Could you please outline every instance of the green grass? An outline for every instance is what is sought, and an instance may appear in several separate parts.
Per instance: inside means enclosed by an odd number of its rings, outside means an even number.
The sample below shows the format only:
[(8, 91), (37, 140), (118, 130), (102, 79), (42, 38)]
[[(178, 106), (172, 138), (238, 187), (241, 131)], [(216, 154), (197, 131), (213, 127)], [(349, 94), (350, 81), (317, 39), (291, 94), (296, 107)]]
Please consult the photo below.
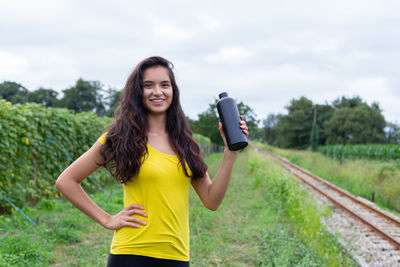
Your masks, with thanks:
[[(38, 226), (34, 226), (15, 210), (11, 216), (0, 216), (0, 240), (0, 266), (105, 266), (112, 235), (112, 231), (106, 230), (78, 210), (69, 202), (62, 200), (45, 200), (40, 201), (35, 208), (24, 208), (23, 210), (30, 217), (34, 219), (38, 219)], [(91, 196), (94, 201), (105, 210), (110, 213), (116, 213), (122, 204), (120, 185), (116, 184), (107, 188), (112, 195), (111, 199), (101, 193)]]
[[(330, 211), (322, 206), (322, 212), (303, 188), (274, 162), (263, 156), (247, 150), (239, 156), (228, 192), (218, 211), (214, 212), (205, 208), (193, 190), (190, 193), (191, 265), (196, 266), (349, 266), (354, 264), (333, 236), (326, 232), (320, 223), (320, 218)], [(42, 200), (37, 207), (23, 209), (32, 218), (39, 218), (39, 224), (36, 228), (21, 215), (15, 212), (10, 216), (0, 216), (0, 266), (105, 266), (113, 233), (101, 227), (74, 207), (66, 200)], [(111, 199), (100, 193), (90, 196), (97, 204), (111, 214), (117, 213), (122, 207), (122, 186), (117, 183), (106, 188), (112, 195)], [(206, 158), (209, 168), (209, 173), (212, 178), (218, 170), (222, 155), (214, 154)]]
[(400, 212), (400, 161), (389, 161), (367, 160), (356, 159), (336, 160), (316, 152), (307, 151), (289, 150), (274, 148), (264, 145), (260, 146), (290, 160), (294, 163), (310, 171), (316, 175), (325, 179), (357, 196), (372, 200), (372, 194), (375, 194), (375, 203), (381, 207), (396, 212)]
[[(248, 150), (239, 157), (231, 183), (226, 196), (218, 211), (214, 212), (205, 209), (195, 193), (191, 192), (191, 263), (195, 266), (338, 266), (350, 266), (356, 265), (332, 235), (328, 233), (320, 223), (321, 217), (330, 213), (327, 207), (318, 207), (305, 189), (272, 160)], [(221, 154), (215, 154), (208, 158), (211, 173), (215, 173), (221, 158)]]
[(386, 161), (391, 160), (398, 160), (400, 156), (400, 145), (396, 144), (360, 144), (356, 145), (330, 145), (318, 146), (318, 151), (325, 155), (335, 159), (341, 159), (339, 160), (350, 159), (366, 159)]

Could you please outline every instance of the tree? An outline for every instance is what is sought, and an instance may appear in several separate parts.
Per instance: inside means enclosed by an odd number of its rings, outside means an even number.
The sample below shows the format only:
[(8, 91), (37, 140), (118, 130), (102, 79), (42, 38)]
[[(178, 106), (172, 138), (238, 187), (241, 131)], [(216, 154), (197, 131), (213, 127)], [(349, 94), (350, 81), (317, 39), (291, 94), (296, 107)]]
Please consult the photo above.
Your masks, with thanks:
[[(213, 103), (210, 103), (208, 109), (202, 113), (198, 114), (198, 120), (192, 122), (193, 126), (192, 125), (193, 132), (209, 137), (212, 142), (223, 146), (223, 142), (220, 135), (218, 128), (219, 116), (218, 118), (217, 105), (218, 99), (215, 99)], [(244, 116), (247, 125), (250, 133), (254, 130), (256, 131), (258, 123), (258, 120), (256, 119), (256, 115), (252, 109), (252, 108), (240, 101), (237, 105), (238, 106), (239, 114)]]
[(190, 117), (186, 116), (186, 119), (190, 126), (193, 131), (194, 127), (193, 129), (195, 121), (196, 120), (191, 119)]
[(388, 122), (386, 125), (385, 130), (386, 138), (386, 142), (389, 144), (399, 144), (400, 142), (400, 125), (395, 123)]
[(98, 81), (86, 81), (80, 78), (76, 83), (76, 85), (67, 89), (63, 90), (64, 95), (60, 102), (61, 102), (63, 107), (73, 110), (78, 113), (83, 112), (87, 112), (91, 111), (96, 113), (99, 116), (104, 116), (106, 112), (104, 104), (102, 99), (103, 97), (102, 93), (103, 91), (102, 84)]
[(58, 101), (59, 101), (57, 98), (58, 94), (59, 93), (51, 89), (40, 88), (32, 92), (29, 92), (27, 96), (27, 102), (33, 102), (41, 104), (45, 107), (57, 107), (58, 105)]
[(198, 118), (197, 120), (193, 122), (193, 130), (194, 132), (210, 138), (211, 142), (215, 143), (216, 144), (223, 145), (223, 142), (221, 138), (217, 126), (218, 128), (219, 117), (218, 119), (216, 107), (216, 102), (214, 103), (210, 103), (208, 109), (202, 113), (198, 114)]
[[(299, 148), (305, 148), (314, 144), (314, 148), (320, 144), (325, 144), (326, 136), (324, 126), (324, 122), (330, 118), (334, 112), (334, 108), (328, 104), (317, 104), (313, 105), (311, 101), (304, 97), (297, 100), (293, 98), (291, 102), (286, 108), (289, 110), (288, 115), (276, 114), (269, 114), (267, 118), (263, 121), (264, 137), (266, 142), (271, 145), (275, 146)], [(314, 123), (314, 111), (316, 114), (316, 120)]]
[[(241, 101), (237, 103), (238, 110), (240, 115), (243, 115), (245, 119), (247, 127), (249, 128), (249, 131), (254, 132), (257, 130), (259, 121), (257, 118), (257, 116), (251, 107), (245, 104)], [(250, 138), (252, 137), (251, 135)]]
[(278, 145), (277, 126), (280, 119), (282, 115), (278, 114), (269, 114), (266, 119), (263, 120), (264, 139), (269, 145), (276, 146)]
[(312, 101), (303, 96), (299, 100), (292, 99), (290, 103), (286, 108), (288, 111), (288, 115), (282, 115), (276, 127), (277, 129), (277, 137), (278, 135), (277, 143), (280, 147), (289, 148), (293, 148), (302, 149), (307, 148), (310, 144), (310, 136), (312, 128), (313, 115), (313, 105)]
[(4, 83), (0, 83), (0, 95), (2, 98), (7, 100), (13, 103), (26, 103), (27, 101), (28, 90), (23, 86), (20, 84), (14, 82), (6, 81), (2, 82)]
[(385, 125), (385, 120), (380, 111), (364, 103), (351, 107), (345, 107), (335, 111), (331, 118), (327, 121), (325, 123), (327, 138), (327, 144), (357, 144), (380, 143), (384, 143), (385, 141), (384, 129)]
[(314, 107), (313, 112), (313, 119), (311, 132), (310, 139), (310, 143), (313, 151), (316, 151), (319, 143), (319, 128), (317, 124), (317, 109), (318, 108)]
[(332, 102), (332, 105), (334, 109), (338, 110), (342, 108), (353, 108), (359, 105), (364, 104), (365, 104), (363, 100), (358, 96), (355, 96), (351, 98), (347, 98), (344, 96), (340, 97), (342, 98), (338, 98)]
[(115, 109), (120, 103), (121, 92), (122, 91), (111, 88), (109, 88), (106, 95), (105, 99), (105, 103), (108, 108), (106, 114), (107, 117), (113, 117)]
[(333, 107), (326, 103), (325, 105), (315, 104), (312, 109), (316, 109), (316, 126), (318, 129), (318, 144), (323, 146), (326, 142), (327, 136), (326, 136), (324, 123), (331, 118), (334, 112), (335, 111)]

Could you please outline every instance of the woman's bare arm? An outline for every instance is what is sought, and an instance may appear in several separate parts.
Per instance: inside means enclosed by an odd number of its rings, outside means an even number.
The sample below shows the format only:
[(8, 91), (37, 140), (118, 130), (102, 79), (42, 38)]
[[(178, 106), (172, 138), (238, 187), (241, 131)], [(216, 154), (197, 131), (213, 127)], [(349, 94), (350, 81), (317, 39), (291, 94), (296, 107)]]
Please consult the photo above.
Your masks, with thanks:
[(112, 216), (103, 210), (93, 201), (90, 198), (80, 185), (82, 181), (99, 168), (99, 166), (94, 162), (102, 162), (102, 158), (99, 152), (102, 144), (96, 141), (90, 149), (83, 154), (64, 170), (57, 179), (55, 186), (73, 205), (102, 226), (109, 229), (118, 229), (124, 226), (136, 227), (140, 226), (131, 222), (135, 222), (144, 225), (146, 223), (134, 217), (130, 217), (130, 215), (137, 214), (144, 216), (148, 216), (143, 212), (138, 209), (144, 209), (139, 205), (133, 204), (123, 209), (121, 212), (114, 216)]
[[(205, 206), (209, 209), (213, 210), (217, 210), (224, 197), (230, 182), (231, 177), (235, 161), (240, 151), (233, 151), (229, 150), (224, 133), (222, 129), (222, 125), (223, 124), (219, 123), (219, 129), (220, 133), (225, 145), (224, 153), (221, 165), (219, 170), (214, 180), (212, 182), (207, 172), (205, 177), (192, 181), (192, 185), (201, 200)], [(246, 136), (248, 136), (248, 129), (246, 125), (245, 121), (243, 121), (243, 116), (240, 116), (241, 119), (240, 126)]]
[(192, 181), (192, 185), (205, 207), (211, 210), (217, 210), (224, 197), (230, 182), (234, 164), (238, 155), (238, 151), (230, 151), (226, 149), (222, 161), (221, 166), (216, 176), (212, 182), (207, 172), (205, 177)]

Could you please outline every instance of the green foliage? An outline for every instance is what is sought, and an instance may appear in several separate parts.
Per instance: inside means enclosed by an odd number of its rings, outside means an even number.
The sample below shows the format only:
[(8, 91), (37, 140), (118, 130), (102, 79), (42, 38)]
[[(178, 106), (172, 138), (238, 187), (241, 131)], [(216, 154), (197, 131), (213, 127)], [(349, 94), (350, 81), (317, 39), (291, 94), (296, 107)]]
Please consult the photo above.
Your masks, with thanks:
[(342, 108), (353, 108), (363, 104), (365, 104), (365, 103), (359, 96), (355, 96), (351, 98), (348, 98), (343, 96), (340, 98), (335, 99), (332, 103), (333, 109), (334, 107), (337, 111), (338, 110)]
[[(217, 106), (218, 99), (214, 99), (214, 103), (210, 103), (208, 109), (202, 113), (198, 114), (198, 120), (194, 121), (191, 121), (191, 126), (194, 132), (201, 134), (201, 135), (209, 137), (212, 143), (219, 145), (224, 145), (220, 134), (218, 128), (219, 119), (218, 115)], [(252, 108), (240, 101), (237, 105), (240, 115), (243, 115), (250, 132), (250, 134), (253, 130), (256, 131), (258, 123), (258, 120), (256, 119), (256, 115), (252, 109)]]
[(40, 88), (38, 89), (29, 93), (27, 97), (27, 102), (34, 102), (40, 104), (41, 104), (45, 107), (56, 107), (60, 105), (59, 101), (57, 98), (58, 92), (55, 91), (51, 89)]
[[(304, 97), (297, 99), (292, 99), (290, 103), (286, 108), (288, 111), (288, 115), (274, 114), (270, 114), (264, 122), (265, 140), (268, 144), (285, 148), (305, 149), (311, 147), (315, 150), (317, 145), (334, 144), (389, 143), (396, 143), (400, 142), (400, 128), (393, 124), (386, 124), (379, 104), (375, 102), (370, 105), (362, 101), (360, 97), (356, 96), (352, 98), (341, 97), (333, 101), (332, 105), (326, 104), (313, 104), (312, 101)], [(384, 130), (387, 125), (386, 137)]]
[(86, 81), (82, 79), (78, 79), (75, 85), (67, 89), (63, 90), (64, 96), (62, 100), (63, 106), (76, 112), (87, 112), (91, 111), (95, 113), (100, 116), (104, 116), (106, 112), (104, 104), (102, 100), (102, 94), (101, 96), (102, 87), (101, 83), (97, 81)]
[(385, 141), (384, 129), (385, 125), (385, 120), (380, 111), (370, 107), (365, 104), (361, 104), (352, 108), (348, 107), (342, 108), (336, 111), (329, 120), (325, 122), (325, 127), (328, 138), (327, 139), (327, 144), (357, 144), (380, 143), (384, 143)]
[(299, 149), (308, 147), (310, 143), (310, 136), (312, 124), (312, 110), (313, 106), (312, 101), (302, 96), (299, 100), (292, 99), (290, 104), (286, 107), (288, 111), (288, 115), (282, 116), (277, 124), (278, 142), (279, 146), (286, 148), (288, 147), (299, 148)]
[(316, 151), (318, 146), (319, 138), (319, 130), (318, 125), (314, 122), (313, 121), (312, 127), (310, 139), (311, 147), (313, 151)]
[[(34, 227), (19, 213), (15, 211), (10, 215), (0, 215), (0, 231), (1, 235), (0, 250), (0, 266), (35, 266), (39, 267), (54, 266), (105, 266), (112, 236), (112, 231), (103, 228), (76, 208), (68, 201), (64, 201), (55, 198), (51, 199), (43, 199), (43, 197), (35, 208), (25, 208), (24, 211), (31, 217), (38, 217), (38, 226)], [(121, 210), (123, 206), (123, 189), (120, 184), (114, 183), (105, 189), (112, 194), (111, 198), (105, 196), (102, 192), (98, 192), (90, 196), (100, 207), (110, 214), (115, 214)]]
[(238, 110), (240, 115), (243, 115), (246, 121), (246, 124), (249, 129), (250, 132), (254, 131), (257, 129), (259, 121), (257, 118), (257, 115), (256, 115), (251, 107), (245, 104), (241, 101), (237, 103)]
[(328, 104), (321, 105), (319, 104), (315, 104), (313, 108), (316, 112), (316, 116), (318, 132), (318, 140), (317, 144), (321, 145), (326, 143), (327, 135), (324, 123), (331, 118), (334, 112), (335, 111), (333, 107)]
[(399, 144), (400, 142), (400, 125), (395, 123), (388, 122), (386, 126), (386, 139), (388, 144)]
[[(257, 155), (250, 150), (245, 150), (238, 158), (229, 188), (223, 201), (216, 213), (205, 209), (195, 192), (191, 190), (190, 198), (191, 254), (191, 265), (198, 266), (342, 266), (350, 266), (354, 264), (334, 237), (325, 231), (320, 223), (320, 219), (324, 212), (324, 208), (318, 210), (314, 201), (300, 185), (274, 162), (264, 156)], [(205, 159), (209, 167), (210, 176), (214, 177), (218, 170), (223, 154), (213, 154)]]
[(278, 146), (278, 136), (277, 127), (276, 127), (282, 115), (278, 114), (269, 114), (265, 120), (263, 120), (263, 124), (264, 136), (263, 140), (266, 142), (271, 145)]
[[(294, 163), (310, 171), (316, 175), (325, 179), (357, 196), (372, 200), (372, 194), (375, 194), (375, 202), (382, 207), (400, 212), (400, 164), (397, 157), (396, 161), (385, 160), (383, 161), (356, 159), (354, 155), (351, 159), (339, 160), (330, 158), (319, 153), (308, 151), (286, 150), (268, 147), (273, 152), (288, 159)], [(362, 151), (368, 151), (368, 146), (353, 146), (353, 150), (348, 153), (362, 154)], [(389, 150), (394, 148), (398, 154), (398, 146), (388, 146)], [(332, 148), (336, 148), (340, 146), (336, 146)], [(358, 153), (356, 149), (360, 149)]]
[(315, 151), (317, 150), (317, 148), (319, 141), (319, 126), (318, 128), (316, 117), (317, 119), (317, 110), (318, 109), (314, 108), (314, 117), (311, 132), (310, 141), (312, 150)]
[[(350, 266), (354, 263), (347, 256), (343, 249), (334, 238), (322, 229), (318, 217), (324, 213), (317, 212), (311, 198), (303, 199), (300, 192), (307, 192), (286, 179), (291, 180), (277, 164), (252, 155), (248, 163), (249, 154), (245, 152), (240, 155), (226, 196), (217, 213), (206, 209), (194, 191), (190, 192), (191, 265), (198, 266), (222, 265), (231, 266), (271, 266), (289, 263), (306, 266), (314, 266), (319, 263), (323, 266)], [(21, 214), (15, 212), (10, 216), (0, 216), (0, 230), (2, 237), (0, 244), (0, 266), (105, 266), (113, 232), (103, 228), (83, 214), (68, 201), (57, 199), (48, 200), (54, 204), (42, 203), (42, 198), (37, 206), (43, 209), (25, 209), (29, 216), (35, 215), (40, 218), (38, 227), (32, 227)], [(109, 214), (115, 214), (123, 208), (123, 187), (119, 184), (114, 183), (105, 189), (113, 196), (109, 198), (100, 192), (90, 197)], [(213, 178), (218, 170), (223, 154), (214, 154), (206, 158), (210, 174)], [(298, 224), (304, 224), (303, 231), (298, 231)], [(299, 201), (293, 201), (298, 194)], [(56, 207), (50, 210), (45, 206)], [(291, 223), (300, 217), (299, 222)], [(323, 244), (322, 249), (316, 244)], [(296, 211), (289, 212), (290, 208)]]
[(310, 250), (306, 243), (305, 243), (288, 230), (286, 229), (269, 227), (267, 233), (264, 234), (260, 247), (261, 251), (259, 257), (259, 265), (264, 266), (322, 266), (323, 262), (319, 258), (316, 251)]
[(259, 187), (263, 192), (263, 200), (257, 204), (261, 210), (269, 209), (270, 213), (274, 215), (275, 223), (267, 223), (265, 229), (261, 234), (262, 240), (260, 244), (258, 256), (259, 265), (266, 266), (351, 266), (356, 264), (348, 257), (346, 250), (338, 243), (335, 237), (328, 232), (321, 223), (321, 218), (329, 214), (328, 208), (318, 205), (304, 188), (300, 186), (298, 182), (274, 162), (270, 159), (260, 155), (252, 155), (249, 160), (248, 169), (250, 175), (254, 179), (262, 181)]
[(7, 81), (2, 82), (4, 83), (0, 83), (0, 97), (13, 103), (26, 103), (27, 101), (28, 90), (20, 84), (13, 82)]
[(202, 146), (207, 146), (211, 144), (211, 142), (210, 138), (207, 137), (199, 134), (194, 133), (196, 134), (193, 134), (194, 137), (197, 142)]
[(211, 153), (222, 152), (224, 148), (225, 147), (221, 146), (215, 144), (211, 142), (210, 138), (207, 137), (199, 134), (194, 133), (193, 135), (195, 140), (198, 142), (202, 152), (203, 156), (210, 155)]
[(114, 113), (115, 110), (120, 103), (121, 92), (122, 91), (109, 88), (107, 92), (107, 94), (105, 98), (105, 103), (108, 107), (106, 114), (107, 117), (113, 117)]
[(210, 103), (208, 109), (202, 113), (198, 114), (198, 120), (194, 121), (192, 126), (193, 132), (195, 132), (204, 136), (207, 136), (211, 141), (212, 142), (219, 145), (223, 145), (223, 142), (220, 134), (218, 128), (219, 119), (217, 114), (217, 110), (216, 106), (217, 100), (215, 100), (214, 103)]
[(0, 246), (1, 250), (0, 259), (0, 263), (2, 262), (6, 264), (0, 266), (43, 266), (47, 262), (47, 258), (50, 257), (50, 251), (42, 250), (38, 250), (37, 247), (42, 245), (37, 240), (27, 239), (23, 232), (14, 236), (9, 235), (5, 237), (2, 241)]
[(341, 160), (348, 159), (360, 159), (383, 160), (383, 161), (390, 160), (396, 160), (400, 159), (400, 145), (385, 145), (372, 144), (368, 145), (334, 145), (322, 146), (318, 147), (318, 151), (332, 158)]
[(73, 87), (63, 90), (64, 94), (61, 99), (57, 99), (58, 93), (52, 89), (47, 89), (41, 87), (33, 91), (29, 91), (24, 87), (18, 83), (6, 81), (0, 84), (0, 97), (15, 104), (32, 102), (41, 104), (45, 107), (54, 107), (67, 108), (75, 111), (76, 112), (94, 112), (98, 115), (112, 117), (115, 109), (119, 104), (121, 91), (110, 88), (107, 90), (103, 89), (103, 85), (98, 81), (86, 81), (80, 78)]
[[(85, 113), (75, 114), (67, 109), (51, 108), (46, 109), (41, 105), (34, 103), (12, 105), (12, 103), (0, 99), (0, 149), (2, 153), (0, 157), (0, 192), (21, 208), (27, 203), (34, 204), (41, 198), (47, 198), (60, 197), (60, 193), (55, 189), (55, 180), (70, 163), (68, 159), (56, 146), (53, 142), (47, 142), (53, 137), (55, 142), (74, 159), (84, 153), (96, 140), (99, 134), (111, 123), (110, 119), (100, 118), (93, 113)], [(10, 207), (7, 202), (1, 201), (0, 206), (0, 212), (10, 212)], [(96, 188), (92, 183), (85, 180), (83, 184), (87, 189), (92, 190)], [(105, 182), (107, 176), (103, 173), (101, 184)]]

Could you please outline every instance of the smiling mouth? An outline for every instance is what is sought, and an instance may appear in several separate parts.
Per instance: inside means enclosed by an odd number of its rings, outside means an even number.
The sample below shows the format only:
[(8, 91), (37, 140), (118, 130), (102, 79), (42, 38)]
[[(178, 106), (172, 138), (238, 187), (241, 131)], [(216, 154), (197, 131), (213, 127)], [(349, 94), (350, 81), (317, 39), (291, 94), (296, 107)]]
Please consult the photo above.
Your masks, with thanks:
[(151, 100), (151, 102), (160, 103), (164, 101), (164, 99), (153, 99), (155, 100)]

